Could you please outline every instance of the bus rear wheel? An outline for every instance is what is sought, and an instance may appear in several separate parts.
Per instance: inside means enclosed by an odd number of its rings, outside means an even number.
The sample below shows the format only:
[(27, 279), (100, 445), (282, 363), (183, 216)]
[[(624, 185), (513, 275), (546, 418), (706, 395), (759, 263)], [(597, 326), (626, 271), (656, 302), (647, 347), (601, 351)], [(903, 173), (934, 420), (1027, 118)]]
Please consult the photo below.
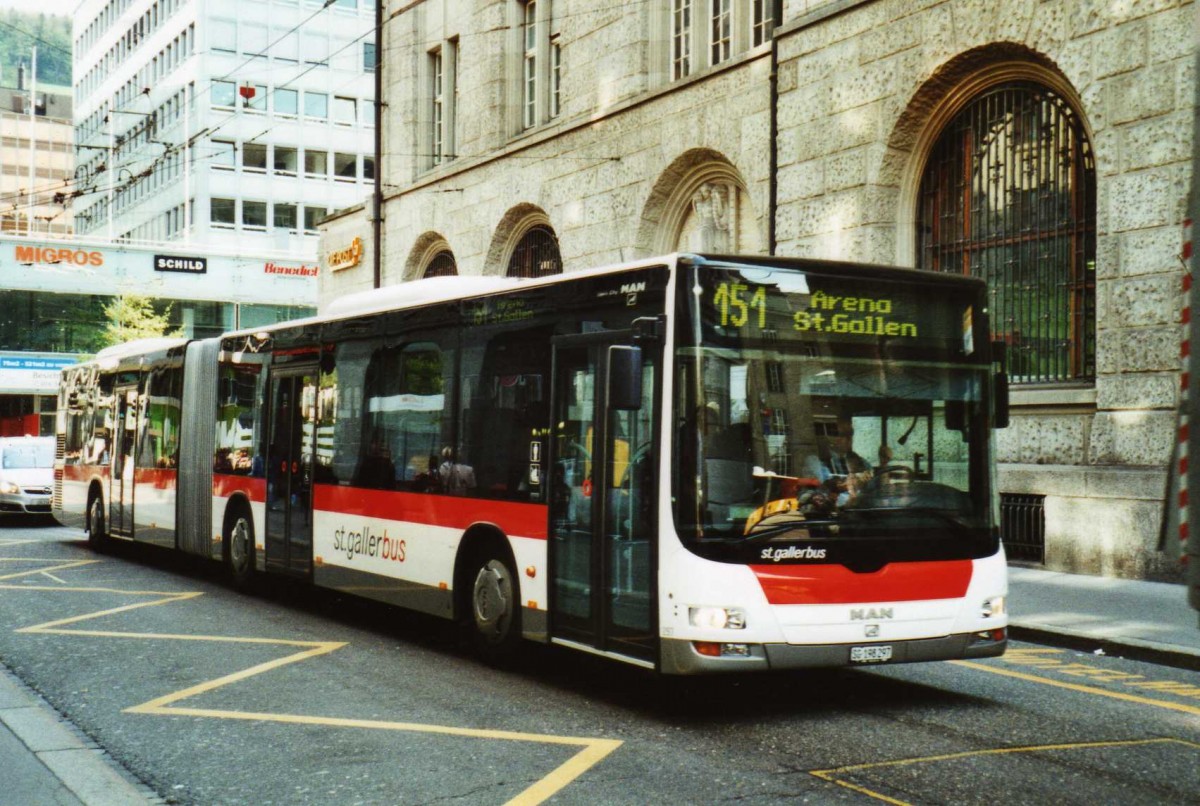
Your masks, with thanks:
[(468, 624), (476, 651), (488, 662), (501, 662), (513, 656), (521, 638), (519, 592), (519, 581), (511, 562), (494, 550), (488, 550), (478, 554), (471, 573), (470, 605)]
[(87, 512), (87, 528), (89, 545), (96, 551), (104, 550), (107, 546), (108, 540), (105, 523), (105, 516), (102, 496), (95, 494), (89, 504)]
[(224, 539), (227, 547), (226, 554), (227, 563), (234, 586), (245, 589), (250, 587), (253, 581), (255, 569), (255, 552), (253, 524), (249, 514), (242, 510), (227, 518)]

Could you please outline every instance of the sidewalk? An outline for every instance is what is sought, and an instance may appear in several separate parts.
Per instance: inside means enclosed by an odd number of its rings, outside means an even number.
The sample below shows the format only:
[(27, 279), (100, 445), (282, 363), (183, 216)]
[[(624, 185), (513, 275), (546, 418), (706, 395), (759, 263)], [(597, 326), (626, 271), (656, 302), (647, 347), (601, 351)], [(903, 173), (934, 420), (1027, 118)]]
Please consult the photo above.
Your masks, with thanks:
[(76, 731), (46, 702), (23, 684), (4, 666), (0, 666), (0, 803), (25, 806), (136, 806), (162, 803), (146, 789), (137, 785), (101, 750)]
[[(1187, 606), (1185, 586), (1067, 574), (1011, 566), (1009, 605), (1012, 638), (1110, 654), (1200, 670), (1200, 629), (1196, 613)], [(129, 778), (106, 754), (80, 735), (45, 702), (0, 664), (0, 805), (45, 806), (124, 806), (162, 804), (152, 793)]]
[(1200, 670), (1200, 626), (1196, 613), (1187, 603), (1187, 588), (1181, 585), (1077, 575), (1011, 566), (1008, 604), (1011, 638), (1052, 644), (1090, 651), (1101, 649), (1108, 654), (1186, 668)]

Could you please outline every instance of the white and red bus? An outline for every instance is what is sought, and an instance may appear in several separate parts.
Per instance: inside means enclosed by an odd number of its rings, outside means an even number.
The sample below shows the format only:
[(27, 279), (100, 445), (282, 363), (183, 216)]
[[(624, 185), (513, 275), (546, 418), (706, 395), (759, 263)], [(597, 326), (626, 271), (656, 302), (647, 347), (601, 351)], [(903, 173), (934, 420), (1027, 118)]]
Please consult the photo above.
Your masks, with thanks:
[(93, 543), (144, 541), (224, 562), (237, 583), (272, 573), (460, 621), (486, 656), (510, 655), (524, 639), (559, 644), (672, 674), (905, 662), (1001, 655), (1006, 646), (1006, 561), (999, 537), (991, 430), (1007, 420), (1007, 382), (993, 365), (984, 283), (968, 278), (886, 267), (777, 258), (677, 255), (540, 279), (435, 278), (342, 298), (317, 317), (205, 340), (170, 340), (116, 347), (62, 373), (55, 514), (62, 522), (85, 527)]

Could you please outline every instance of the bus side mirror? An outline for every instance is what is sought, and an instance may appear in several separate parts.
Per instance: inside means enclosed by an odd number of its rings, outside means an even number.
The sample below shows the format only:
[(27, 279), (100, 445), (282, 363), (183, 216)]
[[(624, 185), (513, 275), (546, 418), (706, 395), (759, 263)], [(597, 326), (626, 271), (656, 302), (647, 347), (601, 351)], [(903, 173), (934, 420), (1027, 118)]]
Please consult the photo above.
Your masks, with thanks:
[(994, 362), (999, 363), (999, 371), (993, 375), (993, 385), (994, 405), (993, 428), (1005, 428), (1009, 426), (1010, 419), (1009, 404), (1009, 384), (1007, 372), (1007, 344), (1002, 340), (993, 340), (992, 345)]
[(642, 406), (643, 391), (642, 386), (642, 351), (639, 346), (613, 345), (608, 348), (608, 405), (610, 409), (632, 411), (639, 410)]
[(965, 402), (961, 400), (946, 400), (944, 411), (945, 424), (946, 430), (963, 432), (965, 425)]

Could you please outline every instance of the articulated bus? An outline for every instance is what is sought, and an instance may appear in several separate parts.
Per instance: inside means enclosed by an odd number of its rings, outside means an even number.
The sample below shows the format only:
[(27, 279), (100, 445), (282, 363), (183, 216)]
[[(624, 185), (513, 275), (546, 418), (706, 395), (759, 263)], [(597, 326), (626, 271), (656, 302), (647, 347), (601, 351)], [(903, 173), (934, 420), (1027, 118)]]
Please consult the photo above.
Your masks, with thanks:
[(485, 658), (513, 655), (525, 640), (557, 644), (673, 675), (996, 656), (1007, 647), (1006, 561), (999, 537), (991, 431), (1007, 420), (1007, 382), (989, 337), (985, 285), (971, 278), (876, 266), (780, 258), (674, 255), (636, 263), (538, 279), (438, 277), (344, 297), (317, 317), (201, 340), (157, 340), (112, 348), (62, 374), (54, 510), (61, 522), (86, 528), (91, 543), (138, 540), (225, 563), (237, 585), (269, 573), (459, 621)]

